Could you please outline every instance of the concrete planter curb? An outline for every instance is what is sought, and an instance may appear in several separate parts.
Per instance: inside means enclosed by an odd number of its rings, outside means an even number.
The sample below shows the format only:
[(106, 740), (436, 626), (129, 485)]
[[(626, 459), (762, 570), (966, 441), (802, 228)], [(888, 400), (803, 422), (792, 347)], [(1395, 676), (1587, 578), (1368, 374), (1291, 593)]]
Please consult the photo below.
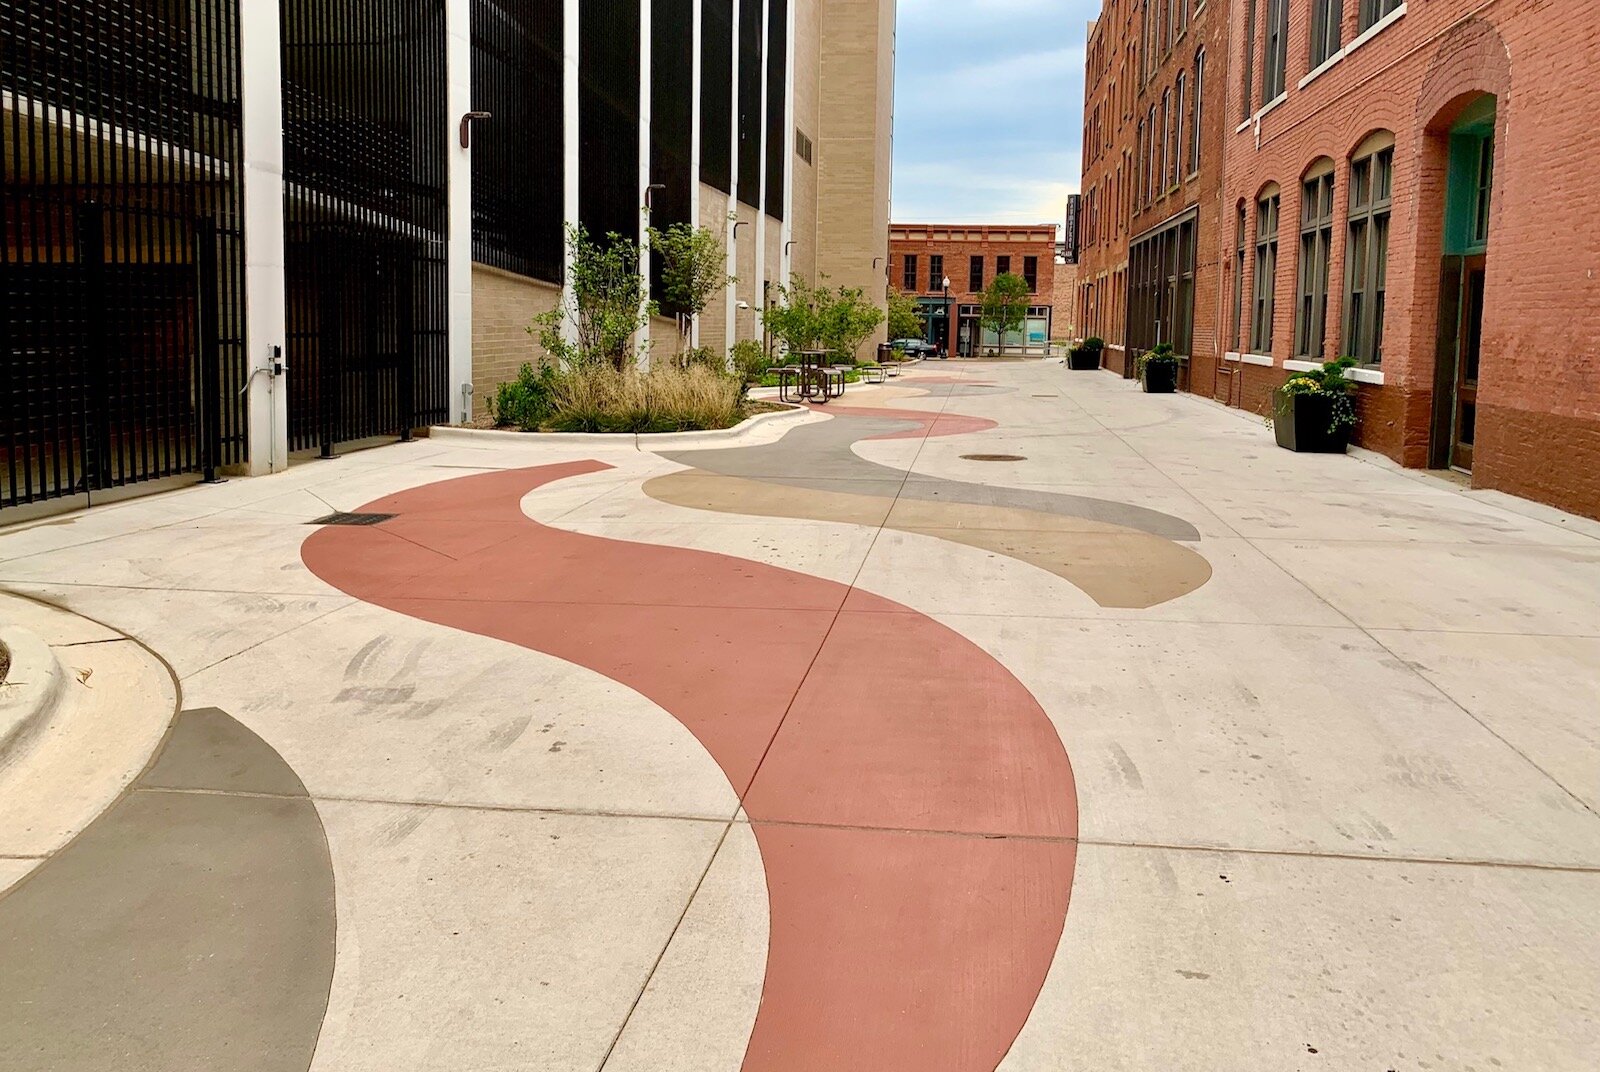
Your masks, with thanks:
[(65, 680), (65, 673), (51, 648), (36, 634), (14, 623), (0, 622), (0, 641), (11, 653), (11, 666), (4, 683), (0, 683), (0, 768), (4, 766), (20, 752), (34, 732), (48, 721), (60, 698)]
[(804, 423), (815, 418), (811, 412), (798, 406), (781, 412), (758, 414), (729, 429), (667, 433), (534, 433), (492, 429), (474, 429), (440, 426), (430, 429), (429, 436), (435, 441), (480, 443), (489, 442), (572, 446), (576, 445), (641, 450), (652, 450), (665, 447), (679, 448), (692, 445), (717, 445), (740, 441), (755, 433), (769, 431), (775, 426)]

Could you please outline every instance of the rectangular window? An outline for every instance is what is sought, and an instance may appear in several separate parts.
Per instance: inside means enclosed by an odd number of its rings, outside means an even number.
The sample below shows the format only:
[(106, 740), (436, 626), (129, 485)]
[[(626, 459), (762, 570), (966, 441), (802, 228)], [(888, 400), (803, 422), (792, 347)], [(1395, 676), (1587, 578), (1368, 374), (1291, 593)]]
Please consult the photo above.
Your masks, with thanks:
[(903, 261), (902, 290), (906, 293), (915, 293), (918, 288), (918, 255), (906, 254)]
[(997, 256), (996, 261), (996, 275), (1010, 274), (1011, 264), (1011, 260), (1010, 256)]
[(974, 255), (970, 257), (969, 270), (969, 292), (976, 294), (984, 292), (985, 284), (985, 258), (980, 255)]
[(944, 273), (943, 263), (944, 259), (942, 255), (930, 255), (929, 262), (929, 292), (942, 290)]
[(1344, 346), (1345, 352), (1364, 366), (1377, 367), (1382, 363), (1387, 261), (1392, 200), (1393, 147), (1389, 146), (1352, 163), (1350, 209), (1348, 224)]
[(1477, 244), (1486, 245), (1488, 240), (1492, 195), (1495, 139), (1492, 135), (1481, 140), (1475, 200), (1474, 239)]
[(1303, 183), (1298, 277), (1296, 351), (1298, 357), (1321, 360), (1326, 337), (1326, 318), (1328, 298), (1328, 275), (1331, 259), (1333, 215), (1334, 179), (1330, 164), (1328, 173), (1307, 180)]
[(1030, 293), (1035, 293), (1038, 289), (1038, 256), (1025, 256), (1023, 260), (1023, 276)]
[(1192, 350), (1198, 222), (1198, 210), (1191, 210), (1182, 217), (1134, 241), (1129, 250), (1128, 343), (1134, 351), (1144, 351), (1163, 343), (1170, 344), (1176, 353), (1187, 356)]
[(1359, 30), (1364, 31), (1401, 6), (1404, 0), (1361, 0), (1361, 7), (1359, 25)]
[(1263, 107), (1285, 92), (1286, 64), (1287, 59), (1289, 0), (1267, 0), (1267, 13), (1263, 54), (1263, 70), (1261, 103)]
[(1255, 255), (1254, 301), (1251, 344), (1253, 352), (1270, 355), (1273, 345), (1273, 323), (1275, 308), (1275, 281), (1278, 246), (1278, 221), (1280, 202), (1280, 195), (1274, 192), (1257, 203), (1257, 233)]
[(1254, 98), (1254, 81), (1257, 35), (1257, 22), (1256, 7), (1258, 0), (1247, 0), (1246, 17), (1244, 36), (1244, 54), (1242, 108), (1241, 120), (1247, 120), (1251, 117)]
[(1321, 66), (1342, 46), (1342, 0), (1314, 0), (1312, 14), (1310, 66), (1314, 68)]

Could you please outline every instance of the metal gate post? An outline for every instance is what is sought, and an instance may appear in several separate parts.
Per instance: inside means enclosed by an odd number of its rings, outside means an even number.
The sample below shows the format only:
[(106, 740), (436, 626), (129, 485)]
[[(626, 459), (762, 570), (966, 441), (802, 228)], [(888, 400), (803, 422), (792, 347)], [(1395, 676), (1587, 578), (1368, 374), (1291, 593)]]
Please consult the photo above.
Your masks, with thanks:
[(108, 299), (105, 272), (105, 226), (103, 206), (90, 200), (78, 206), (76, 214), (75, 259), (83, 278), (83, 306), (88, 389), (84, 407), (85, 437), (83, 486), (85, 493), (112, 485), (111, 473), (109, 348), (105, 333)]
[(197, 380), (200, 395), (197, 420), (203, 479), (206, 483), (221, 483), (219, 472), (221, 448), (221, 387), (220, 320), (218, 306), (218, 232), (214, 219), (206, 218), (197, 221), (195, 229), (199, 334)]
[(402, 442), (411, 442), (415, 420), (416, 354), (415, 329), (415, 286), (416, 260), (412, 255), (401, 256), (398, 267), (397, 354), (398, 365), (397, 402), (401, 424), (399, 434)]
[(314, 269), (319, 273), (321, 295), (317, 314), (319, 318), (319, 390), (318, 404), (321, 428), (320, 459), (335, 458), (334, 446), (337, 436), (340, 376), (339, 364), (342, 360), (342, 310), (340, 306), (340, 288), (334, 274), (341, 263), (335, 258), (318, 256)]

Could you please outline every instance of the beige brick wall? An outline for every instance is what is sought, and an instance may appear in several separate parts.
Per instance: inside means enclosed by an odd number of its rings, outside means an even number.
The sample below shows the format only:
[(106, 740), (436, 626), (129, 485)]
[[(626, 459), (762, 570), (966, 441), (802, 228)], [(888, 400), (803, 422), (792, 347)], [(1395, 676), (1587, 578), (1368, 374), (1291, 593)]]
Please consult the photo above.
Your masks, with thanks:
[[(819, 191), (817, 228), (818, 274), (830, 284), (861, 287), (883, 308), (887, 303), (884, 264), (888, 249), (893, 113), (894, 0), (821, 0), (820, 131), (816, 140)], [(875, 342), (885, 339), (882, 327)]]
[(482, 415), (499, 384), (514, 379), (523, 363), (537, 360), (540, 355), (538, 346), (527, 330), (535, 317), (556, 307), (560, 299), (560, 289), (555, 286), (475, 263), (473, 267), (473, 354), (474, 416)]

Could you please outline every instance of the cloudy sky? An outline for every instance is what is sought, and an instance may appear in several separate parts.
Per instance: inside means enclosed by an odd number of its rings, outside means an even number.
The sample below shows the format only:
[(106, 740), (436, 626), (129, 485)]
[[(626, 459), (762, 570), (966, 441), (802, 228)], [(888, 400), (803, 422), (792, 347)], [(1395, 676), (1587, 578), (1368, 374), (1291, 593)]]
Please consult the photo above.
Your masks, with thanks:
[(899, 0), (893, 218), (898, 222), (1062, 222), (1066, 195), (1078, 190), (1084, 48), (1087, 23), (1099, 11), (1099, 0)]

